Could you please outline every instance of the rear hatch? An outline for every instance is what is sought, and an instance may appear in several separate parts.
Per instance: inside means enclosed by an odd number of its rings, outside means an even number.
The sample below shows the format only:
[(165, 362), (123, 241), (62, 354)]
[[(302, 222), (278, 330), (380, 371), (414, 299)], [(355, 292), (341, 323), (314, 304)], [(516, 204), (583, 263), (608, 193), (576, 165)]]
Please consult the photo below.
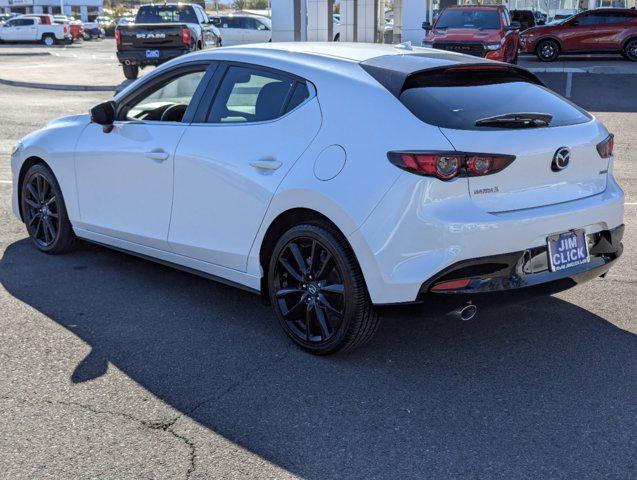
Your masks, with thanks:
[(183, 30), (188, 27), (184, 24), (176, 24), (137, 24), (118, 27), (120, 39), (119, 50), (131, 50), (154, 49), (172, 48), (176, 49), (190, 47), (183, 42)]
[(585, 111), (541, 85), (535, 77), (523, 70), (506, 66), (485, 65), (454, 67), (418, 73), (408, 78), (399, 97), (400, 101), (421, 120), (439, 127), (457, 151), (470, 153), (515, 155), (515, 160), (504, 169), (492, 174), (468, 177), (468, 192), (477, 205), (490, 212), (499, 212), (529, 208), (571, 201), (600, 193), (606, 188), (609, 159), (600, 157), (597, 146), (608, 137), (608, 132)]

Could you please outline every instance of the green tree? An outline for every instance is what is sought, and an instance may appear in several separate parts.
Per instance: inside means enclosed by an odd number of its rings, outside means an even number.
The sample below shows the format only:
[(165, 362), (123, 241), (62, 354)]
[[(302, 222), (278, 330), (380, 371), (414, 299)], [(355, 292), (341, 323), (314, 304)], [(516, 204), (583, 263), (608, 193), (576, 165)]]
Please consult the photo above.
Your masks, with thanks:
[(234, 0), (233, 4), (233, 8), (237, 10), (243, 10), (246, 6), (246, 0)]

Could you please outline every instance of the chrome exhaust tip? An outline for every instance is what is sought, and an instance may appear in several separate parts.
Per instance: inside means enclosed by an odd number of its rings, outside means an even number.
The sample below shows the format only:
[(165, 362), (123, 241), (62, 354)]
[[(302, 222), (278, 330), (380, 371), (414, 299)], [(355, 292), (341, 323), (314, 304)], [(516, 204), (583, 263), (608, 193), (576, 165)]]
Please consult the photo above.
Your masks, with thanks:
[(448, 313), (448, 315), (456, 319), (463, 321), (468, 321), (472, 319), (476, 316), (478, 309), (474, 304), (469, 303), (462, 306)]

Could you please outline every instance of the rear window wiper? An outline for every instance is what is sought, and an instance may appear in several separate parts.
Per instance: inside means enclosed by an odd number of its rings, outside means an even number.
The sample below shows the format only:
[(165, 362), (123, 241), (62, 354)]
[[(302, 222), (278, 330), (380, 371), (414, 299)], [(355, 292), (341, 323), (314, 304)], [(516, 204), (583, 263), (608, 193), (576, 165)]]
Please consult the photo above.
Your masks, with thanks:
[(475, 122), (475, 126), (485, 126), (501, 128), (531, 128), (548, 127), (553, 117), (549, 114), (537, 113), (511, 113), (480, 119)]

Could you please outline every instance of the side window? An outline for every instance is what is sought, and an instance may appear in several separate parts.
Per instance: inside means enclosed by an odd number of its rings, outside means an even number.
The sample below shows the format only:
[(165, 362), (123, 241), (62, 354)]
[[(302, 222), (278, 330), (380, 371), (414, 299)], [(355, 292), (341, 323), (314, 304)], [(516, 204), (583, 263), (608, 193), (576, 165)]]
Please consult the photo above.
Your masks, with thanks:
[(125, 107), (119, 117), (125, 120), (164, 121), (181, 122), (195, 92), (205, 73), (205, 69), (203, 66), (201, 71), (190, 72), (171, 78), (154, 89), (142, 99), (138, 99)]
[(637, 15), (633, 15), (629, 13), (617, 12), (612, 13), (606, 13), (606, 23), (623, 23), (628, 22), (634, 19), (637, 19)]
[(310, 95), (309, 91), (305, 83), (297, 82), (295, 86), (285, 111), (286, 113), (294, 109), (304, 102)]
[(288, 77), (267, 71), (247, 67), (230, 66), (227, 71), (222, 81), (215, 98), (208, 119), (208, 123), (255, 122), (271, 120), (277, 118), (286, 112), (286, 107), (289, 102), (291, 90), (296, 81)]
[(257, 30), (259, 24), (258, 23), (255, 18), (244, 18), (245, 25), (244, 28), (251, 30)]
[(584, 15), (578, 18), (578, 25), (593, 25), (602, 24), (606, 22), (604, 16), (596, 13), (589, 13), (591, 14)]

